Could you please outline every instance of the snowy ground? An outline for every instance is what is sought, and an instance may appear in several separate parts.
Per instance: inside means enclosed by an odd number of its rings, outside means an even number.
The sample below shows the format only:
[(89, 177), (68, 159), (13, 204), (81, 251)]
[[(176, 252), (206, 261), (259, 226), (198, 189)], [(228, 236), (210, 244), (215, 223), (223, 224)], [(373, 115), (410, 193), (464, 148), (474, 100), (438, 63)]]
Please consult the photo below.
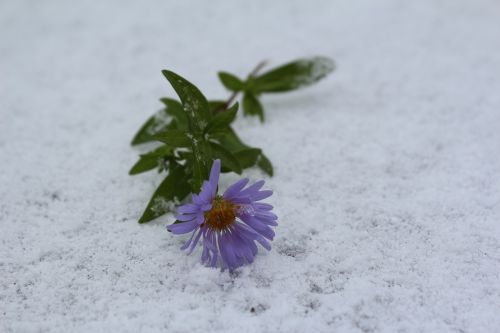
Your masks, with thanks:
[[(500, 3), (496, 1), (260, 1), (244, 2), (220, 1), (178, 2), (5, 1), (0, 2), (0, 311), (0, 332), (384, 332), (500, 332), (500, 309)], [(174, 237), (163, 229), (172, 216), (143, 226), (135, 223), (160, 177), (153, 173), (129, 178), (127, 172), (140, 151), (129, 146), (131, 137), (146, 117), (160, 108), (159, 97), (175, 95), (159, 71), (168, 67), (192, 81), (210, 98), (227, 98), (214, 73), (222, 69), (244, 75), (264, 57), (277, 64), (299, 57), (319, 54), (334, 57), (339, 69), (324, 82), (300, 92), (264, 98), (268, 121), (262, 126), (252, 119), (239, 119), (238, 127), (246, 140), (265, 149), (275, 166), (276, 176), (268, 181), (280, 219), (273, 251), (261, 254), (255, 263), (231, 274), (203, 267), (198, 262), (199, 253), (188, 258), (178, 250), (184, 237)], [(253, 180), (264, 176), (256, 169), (247, 173)]]

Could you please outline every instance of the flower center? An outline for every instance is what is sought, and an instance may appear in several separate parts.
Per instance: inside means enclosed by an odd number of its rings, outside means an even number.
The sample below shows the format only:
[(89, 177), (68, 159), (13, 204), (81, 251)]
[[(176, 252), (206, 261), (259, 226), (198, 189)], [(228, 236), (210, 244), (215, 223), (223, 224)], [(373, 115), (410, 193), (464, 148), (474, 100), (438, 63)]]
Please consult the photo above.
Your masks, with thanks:
[(214, 200), (212, 204), (212, 209), (205, 213), (205, 224), (210, 228), (219, 231), (227, 229), (230, 225), (234, 223), (236, 217), (235, 212), (237, 208), (237, 205), (225, 200), (221, 197), (217, 196)]

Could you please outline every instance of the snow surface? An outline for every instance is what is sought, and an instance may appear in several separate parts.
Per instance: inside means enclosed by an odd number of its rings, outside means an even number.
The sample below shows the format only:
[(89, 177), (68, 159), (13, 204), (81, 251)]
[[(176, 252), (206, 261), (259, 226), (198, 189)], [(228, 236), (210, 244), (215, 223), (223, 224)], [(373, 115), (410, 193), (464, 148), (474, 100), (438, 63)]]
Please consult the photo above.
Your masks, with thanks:
[[(0, 332), (496, 332), (500, 332), (500, 129), (500, 2), (496, 1), (209, 1), (5, 1), (0, 2), (0, 264)], [(316, 55), (332, 56), (339, 66), (334, 74), (317, 85), (300, 91), (263, 98), (268, 120), (263, 126), (255, 119), (239, 119), (237, 127), (246, 141), (264, 148), (275, 166), (276, 175), (267, 184), (276, 192), (271, 200), (281, 218), (272, 252), (260, 254), (255, 263), (230, 274), (199, 265), (199, 254), (187, 257), (179, 249), (184, 239), (164, 231), (171, 216), (143, 226), (135, 223), (161, 177), (154, 173), (131, 177), (126, 174), (142, 149), (132, 149), (128, 143), (143, 121), (161, 107), (158, 97), (175, 95), (159, 71), (170, 68), (192, 81), (210, 98), (226, 98), (228, 94), (217, 81), (216, 70), (225, 70), (245, 75), (263, 58), (276, 65), (295, 58)], [(253, 180), (265, 176), (253, 169), (247, 173)], [(223, 179), (224, 185), (237, 178), (229, 175)]]

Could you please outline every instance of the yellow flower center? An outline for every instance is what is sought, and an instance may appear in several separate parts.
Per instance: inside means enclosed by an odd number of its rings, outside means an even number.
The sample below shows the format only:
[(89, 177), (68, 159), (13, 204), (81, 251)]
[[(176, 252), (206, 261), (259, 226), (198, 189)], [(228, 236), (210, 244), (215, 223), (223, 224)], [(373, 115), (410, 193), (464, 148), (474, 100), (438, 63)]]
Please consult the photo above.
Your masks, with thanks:
[(227, 229), (229, 226), (235, 222), (235, 213), (238, 207), (238, 206), (230, 202), (225, 200), (221, 197), (217, 196), (214, 200), (212, 204), (212, 209), (205, 213), (205, 224), (210, 228), (219, 231)]

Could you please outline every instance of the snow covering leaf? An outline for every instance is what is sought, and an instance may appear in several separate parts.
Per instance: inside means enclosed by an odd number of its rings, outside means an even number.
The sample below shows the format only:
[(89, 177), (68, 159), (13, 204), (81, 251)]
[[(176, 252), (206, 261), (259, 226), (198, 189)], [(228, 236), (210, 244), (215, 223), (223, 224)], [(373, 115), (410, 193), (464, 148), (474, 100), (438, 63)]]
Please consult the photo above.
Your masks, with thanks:
[[(165, 108), (159, 111), (149, 118), (148, 119), (139, 130), (134, 137), (130, 145), (136, 145), (153, 141), (155, 135), (164, 131), (170, 128), (177, 128), (177, 123), (181, 124), (182, 119), (178, 119), (176, 115), (180, 112), (182, 112), (182, 108), (181, 104), (177, 101), (170, 99), (165, 98), (160, 100), (165, 104)], [(172, 116), (178, 121), (175, 123), (172, 122)]]
[(261, 104), (255, 95), (249, 92), (246, 92), (243, 97), (243, 101), (242, 101), (244, 113), (246, 115), (257, 115), (262, 123), (264, 120), (264, 116), (263, 109)]
[(225, 129), (233, 122), (236, 116), (239, 106), (236, 102), (232, 107), (227, 110), (220, 112), (216, 113), (212, 119), (209, 123), (206, 128), (206, 132), (209, 133), (214, 132), (218, 130)]
[(228, 150), (219, 144), (214, 142), (210, 142), (212, 149), (214, 159), (220, 159), (222, 164), (222, 171), (225, 172), (228, 170), (232, 171), (238, 174), (242, 174), (242, 169), (239, 163), (237, 158)]
[(239, 91), (243, 90), (244, 86), (244, 82), (242, 81), (236, 76), (230, 73), (222, 71), (218, 73), (219, 78), (222, 83), (228, 90), (235, 91)]
[(160, 101), (165, 104), (166, 108), (165, 107), (165, 112), (171, 116), (175, 119), (176, 119), (178, 126), (176, 126), (180, 129), (187, 129), (188, 127), (188, 119), (186, 114), (183, 109), (182, 105), (179, 101), (169, 98), (161, 98)]
[(267, 92), (269, 93), (280, 92), (284, 92), (293, 90), (308, 86), (318, 81), (326, 76), (335, 69), (335, 64), (330, 58), (324, 57), (315, 57), (307, 59), (302, 59), (292, 62), (271, 70), (255, 78), (254, 84), (254, 88), (257, 93)]
[(156, 149), (145, 154), (140, 155), (140, 158), (130, 170), (128, 174), (133, 175), (145, 172), (154, 169), (159, 166), (163, 162), (165, 157), (170, 155), (172, 152), (172, 147), (164, 145)]
[(158, 187), (151, 198), (143, 214), (138, 221), (140, 223), (146, 223), (168, 212), (173, 211), (174, 207), (174, 202), (183, 200), (190, 192), (190, 188), (183, 167), (179, 165), (175, 165), (171, 167), (167, 176)]

